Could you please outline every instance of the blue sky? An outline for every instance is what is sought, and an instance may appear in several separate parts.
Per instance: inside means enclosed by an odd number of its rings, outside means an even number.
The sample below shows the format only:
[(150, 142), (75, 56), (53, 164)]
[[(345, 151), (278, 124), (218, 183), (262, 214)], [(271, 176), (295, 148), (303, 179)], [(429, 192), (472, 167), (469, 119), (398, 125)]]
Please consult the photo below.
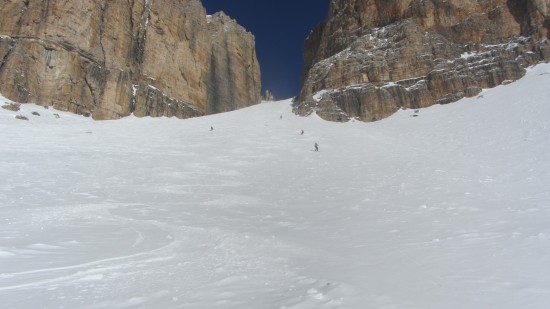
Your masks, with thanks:
[(255, 35), (257, 56), (262, 70), (262, 93), (268, 88), (278, 100), (295, 96), (299, 93), (301, 72), (303, 67), (303, 61), (302, 52), (305, 39), (313, 28), (325, 19), (328, 11), (329, 0), (287, 0), (269, 1), (247, 0), (201, 0), (209, 15), (221, 10)]

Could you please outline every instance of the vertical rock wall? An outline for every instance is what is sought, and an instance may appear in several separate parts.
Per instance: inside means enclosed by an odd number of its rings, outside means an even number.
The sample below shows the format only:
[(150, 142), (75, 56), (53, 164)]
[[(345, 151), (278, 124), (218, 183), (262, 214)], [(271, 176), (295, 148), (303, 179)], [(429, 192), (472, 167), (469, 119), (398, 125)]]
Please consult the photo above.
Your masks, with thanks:
[(434, 104), (453, 102), (465, 96), (475, 96), (482, 88), (493, 87), (509, 80), (514, 80), (523, 76), (525, 67), (550, 58), (550, 48), (548, 42), (550, 35), (550, 0), (374, 0), (332, 0), (326, 21), (312, 31), (306, 42), (304, 50), (305, 67), (303, 72), (301, 93), (295, 101), (295, 112), (304, 115), (315, 112), (327, 120), (346, 121), (352, 117), (371, 122), (386, 117), (403, 107), (408, 108), (426, 107)]
[(120, 1), (98, 0), (83, 1), (69, 0), (16, 0), (5, 2), (0, 9), (0, 76), (0, 92), (10, 99), (22, 102), (33, 102), (81, 114), (90, 114), (96, 119), (115, 119), (133, 113), (138, 116), (173, 116), (184, 118), (231, 110), (258, 103), (260, 99), (260, 71), (255, 52), (255, 39), (250, 33), (222, 13), (207, 17), (200, 0), (138, 0)]

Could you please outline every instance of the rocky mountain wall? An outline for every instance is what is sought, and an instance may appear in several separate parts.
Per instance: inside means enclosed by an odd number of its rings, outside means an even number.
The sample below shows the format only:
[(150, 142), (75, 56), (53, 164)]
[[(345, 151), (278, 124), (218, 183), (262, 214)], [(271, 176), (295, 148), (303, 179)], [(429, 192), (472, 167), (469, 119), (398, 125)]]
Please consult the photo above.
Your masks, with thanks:
[(261, 94), (260, 70), (255, 51), (255, 37), (222, 12), (208, 17), (200, 0), (130, 0), (120, 1), (98, 0), (83, 1), (69, 0), (8, 0), (0, 8), (0, 70), (0, 92), (10, 99), (21, 102), (33, 102), (80, 114), (88, 114), (97, 119), (114, 119), (132, 114), (139, 116), (173, 116), (184, 118), (226, 111), (259, 103)]
[(301, 93), (295, 100), (295, 112), (304, 116), (315, 111), (326, 120), (345, 121), (356, 118), (366, 121), (374, 121), (389, 116), (400, 108), (415, 108), (453, 102), (465, 96), (475, 96), (484, 88), (494, 87), (510, 80), (515, 80), (523, 76), (525, 67), (550, 59), (550, 0), (332, 0), (326, 20), (311, 32), (304, 46), (304, 66)]

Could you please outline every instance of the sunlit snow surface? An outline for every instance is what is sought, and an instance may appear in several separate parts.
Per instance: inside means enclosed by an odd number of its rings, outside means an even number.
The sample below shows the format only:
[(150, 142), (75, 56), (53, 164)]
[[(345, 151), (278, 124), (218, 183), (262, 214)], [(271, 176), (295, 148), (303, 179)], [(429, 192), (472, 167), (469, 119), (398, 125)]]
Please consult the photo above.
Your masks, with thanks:
[[(401, 308), (405, 309), (548, 308), (550, 297), (550, 65), (538, 65), (522, 80), (486, 91), (476, 97), (452, 104), (414, 111), (404, 109), (388, 119), (373, 123), (352, 122), (344, 124), (325, 122), (315, 116), (300, 118), (291, 113), (290, 101), (267, 103), (230, 113), (187, 120), (130, 117), (115, 121), (99, 121), (26, 104), (19, 113), (0, 109), (0, 308), (212, 308), (249, 309)], [(26, 115), (30, 121), (14, 119), (17, 114)], [(314, 142), (319, 142), (321, 152), (313, 152)]]

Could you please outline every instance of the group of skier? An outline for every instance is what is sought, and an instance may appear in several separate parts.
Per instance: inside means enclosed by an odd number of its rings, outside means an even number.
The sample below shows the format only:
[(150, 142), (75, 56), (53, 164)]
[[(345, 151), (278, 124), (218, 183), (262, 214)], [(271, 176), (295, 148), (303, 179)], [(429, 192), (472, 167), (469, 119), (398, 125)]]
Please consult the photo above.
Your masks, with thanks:
[[(314, 151), (317, 152), (319, 151), (319, 144), (316, 142), (315, 141), (314, 147)], [(302, 128), (300, 135), (304, 135), (304, 131)], [(210, 129), (210, 131), (213, 131), (214, 130), (213, 126), (211, 126)], [(281, 115), (280, 116), (281, 121), (283, 117), (282, 115)]]
[[(317, 153), (319, 150), (319, 145), (316, 141), (314, 145), (314, 149)], [(304, 135), (304, 131), (302, 128), (300, 135)], [(283, 117), (282, 115), (281, 115), (280, 116), (281, 121)]]

